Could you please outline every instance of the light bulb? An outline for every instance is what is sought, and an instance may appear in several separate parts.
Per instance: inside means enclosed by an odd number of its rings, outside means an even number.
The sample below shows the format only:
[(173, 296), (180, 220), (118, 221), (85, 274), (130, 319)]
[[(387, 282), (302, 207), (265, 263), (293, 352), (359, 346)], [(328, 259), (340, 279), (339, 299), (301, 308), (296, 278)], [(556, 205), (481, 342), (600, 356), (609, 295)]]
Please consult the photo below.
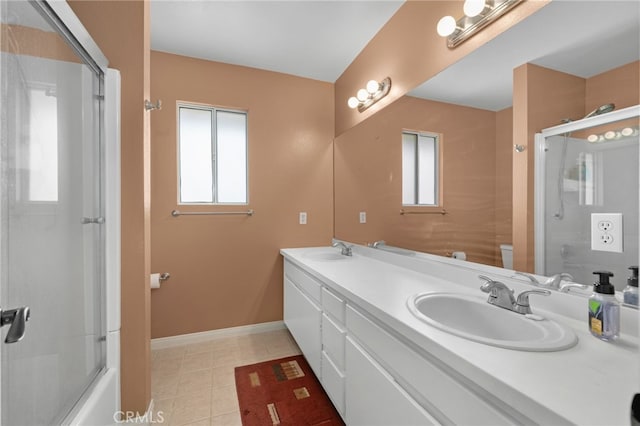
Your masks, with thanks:
[(599, 139), (597, 135), (593, 134), (591, 135), (589, 135), (587, 139), (589, 141), (587, 142), (594, 143), (598, 141), (598, 139)]
[(369, 97), (369, 92), (365, 89), (359, 89), (356, 95), (357, 99), (362, 102), (366, 101)]
[(614, 139), (616, 136), (616, 132), (612, 131), (607, 131), (604, 135), (605, 139), (610, 140)]
[(438, 21), (437, 28), (437, 32), (440, 36), (445, 37), (449, 36), (449, 35), (453, 34), (457, 26), (455, 18), (451, 16), (445, 16)]
[(350, 97), (347, 102), (349, 107), (349, 108), (354, 109), (358, 106), (359, 102), (357, 98), (355, 97)]
[(627, 128), (623, 128), (621, 131), (621, 134), (626, 137), (633, 135), (634, 132), (632, 128), (628, 127)]
[(470, 17), (474, 17), (480, 14), (485, 8), (485, 0), (466, 0), (464, 3), (463, 10), (466, 16)]
[(371, 80), (367, 82), (366, 87), (367, 92), (371, 94), (374, 94), (379, 91), (380, 87), (380, 84), (375, 80)]

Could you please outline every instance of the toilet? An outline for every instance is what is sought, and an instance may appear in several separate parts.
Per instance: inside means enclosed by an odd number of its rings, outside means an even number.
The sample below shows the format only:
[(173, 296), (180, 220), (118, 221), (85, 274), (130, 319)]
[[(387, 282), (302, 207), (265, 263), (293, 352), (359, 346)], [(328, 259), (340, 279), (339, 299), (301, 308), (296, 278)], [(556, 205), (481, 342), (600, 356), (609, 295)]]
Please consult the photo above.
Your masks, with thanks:
[(502, 257), (502, 264), (503, 268), (508, 269), (513, 269), (513, 246), (510, 244), (501, 244), (500, 246)]

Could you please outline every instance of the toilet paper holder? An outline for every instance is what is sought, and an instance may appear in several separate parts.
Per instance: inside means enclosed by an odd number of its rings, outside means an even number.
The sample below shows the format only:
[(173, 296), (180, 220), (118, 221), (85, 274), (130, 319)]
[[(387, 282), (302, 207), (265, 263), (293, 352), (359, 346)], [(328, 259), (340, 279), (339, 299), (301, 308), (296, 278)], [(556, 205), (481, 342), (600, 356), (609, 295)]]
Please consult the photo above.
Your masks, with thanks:
[(166, 272), (164, 273), (163, 273), (159, 276), (159, 280), (162, 282), (168, 280), (170, 277), (170, 273)]

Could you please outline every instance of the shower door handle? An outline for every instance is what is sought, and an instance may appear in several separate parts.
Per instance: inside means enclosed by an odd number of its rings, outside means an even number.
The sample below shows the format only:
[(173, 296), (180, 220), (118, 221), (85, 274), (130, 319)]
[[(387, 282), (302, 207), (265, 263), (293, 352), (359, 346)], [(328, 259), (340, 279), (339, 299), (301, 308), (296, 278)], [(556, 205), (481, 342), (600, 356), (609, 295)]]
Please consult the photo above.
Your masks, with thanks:
[(30, 307), (20, 307), (22, 308), (13, 309), (4, 311), (0, 309), (0, 327), (11, 324), (9, 331), (6, 336), (5, 343), (15, 343), (21, 340), (24, 336), (26, 328), (26, 323), (30, 317)]

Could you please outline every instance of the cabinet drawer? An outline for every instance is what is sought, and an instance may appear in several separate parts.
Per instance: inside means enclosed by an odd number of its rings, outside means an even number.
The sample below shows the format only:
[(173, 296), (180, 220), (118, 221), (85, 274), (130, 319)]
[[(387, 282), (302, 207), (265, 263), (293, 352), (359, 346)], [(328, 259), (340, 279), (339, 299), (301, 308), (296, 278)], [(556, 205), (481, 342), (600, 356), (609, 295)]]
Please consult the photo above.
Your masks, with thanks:
[(321, 283), (310, 275), (288, 261), (285, 261), (284, 269), (285, 275), (299, 287), (309, 296), (314, 300), (319, 303), (321, 302)]
[(321, 320), (322, 314), (319, 307), (286, 277), (284, 280), (284, 310), (283, 315), (285, 324), (291, 333), (314, 372), (319, 377), (321, 377)]
[[(349, 336), (353, 335), (366, 346), (369, 353), (389, 370), (396, 379), (407, 383), (418, 392), (434, 412), (438, 411), (444, 418), (442, 423), (504, 425), (518, 423), (516, 419), (512, 418), (484, 399), (430, 361), (401, 342), (374, 323), (352, 307), (348, 305), (346, 309), (347, 327)], [(351, 366), (347, 355), (347, 374), (351, 374)]]
[(324, 388), (340, 415), (344, 417), (345, 411), (345, 400), (344, 396), (345, 384), (345, 376), (332, 361), (329, 355), (323, 351), (322, 354), (322, 383)]
[(345, 382), (345, 400), (347, 408), (346, 423), (351, 426), (385, 426), (392, 425), (397, 426), (438, 425), (439, 423), (396, 383), (394, 379), (371, 357), (349, 337), (346, 344), (346, 357), (348, 372)]
[(340, 324), (344, 324), (345, 320), (345, 304), (344, 300), (330, 291), (325, 288), (322, 288), (322, 305), (323, 311), (331, 314)]
[(344, 347), (346, 332), (343, 328), (336, 324), (330, 317), (323, 313), (322, 318), (322, 334), (323, 350), (328, 353), (338, 368), (342, 371), (344, 371)]

